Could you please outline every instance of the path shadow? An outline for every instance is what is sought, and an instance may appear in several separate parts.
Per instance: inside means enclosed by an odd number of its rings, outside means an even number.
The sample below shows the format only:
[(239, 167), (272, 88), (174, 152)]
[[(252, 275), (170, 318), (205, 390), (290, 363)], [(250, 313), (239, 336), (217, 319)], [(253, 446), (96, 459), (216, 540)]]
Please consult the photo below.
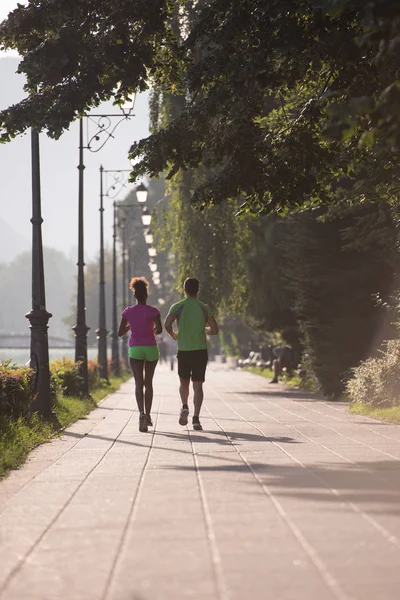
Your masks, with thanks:
[[(192, 454), (191, 437), (197, 445), (206, 443), (217, 446), (215, 452), (218, 452), (218, 447), (231, 447), (234, 451), (234, 445), (230, 442), (225, 433), (219, 430), (204, 432), (195, 432), (186, 430), (182, 433), (166, 432), (155, 430), (141, 435), (150, 440), (152, 435), (159, 437), (165, 437), (187, 442), (187, 450), (178, 448), (156, 446), (154, 449), (168, 452), (172, 451), (181, 454)], [(302, 443), (292, 438), (283, 436), (275, 437), (266, 437), (261, 435), (227, 431), (227, 435), (242, 448), (240, 442), (247, 443), (245, 442), (270, 443), (274, 442), (285, 444)], [(93, 433), (84, 434), (68, 431), (64, 431), (62, 435), (66, 437), (72, 437), (80, 440), (87, 439), (94, 439), (120, 444), (135, 447), (149, 447), (149, 443), (143, 443), (93, 434)]]
[(309, 393), (304, 392), (297, 390), (291, 390), (277, 391), (271, 388), (272, 391), (264, 389), (257, 391), (253, 391), (245, 390), (237, 392), (231, 392), (232, 394), (243, 395), (252, 395), (270, 397), (282, 397), (290, 399), (295, 399), (297, 398), (307, 402), (326, 401), (320, 397), (314, 396)]
[[(281, 436), (277, 437), (247, 433), (243, 433), (235, 431), (228, 431), (224, 432), (219, 430), (207, 430), (207, 432), (198, 433), (190, 430), (191, 437), (196, 436), (195, 441), (196, 444), (207, 443), (216, 443), (220, 445), (232, 445), (227, 436), (235, 442), (241, 441), (269, 443), (273, 442), (280, 443), (288, 443), (292, 444), (303, 443), (290, 437)], [(155, 431), (155, 435), (182, 440), (188, 438), (187, 433), (178, 433)], [(210, 435), (216, 436), (218, 437), (209, 437)]]
[[(352, 465), (331, 464), (327, 465), (318, 464), (305, 468), (297, 464), (287, 465), (280, 465), (257, 462), (244, 463), (239, 461), (233, 465), (231, 460), (229, 464), (199, 464), (197, 468), (200, 472), (220, 474), (225, 473), (248, 474), (247, 482), (251, 487), (263, 485), (265, 489), (278, 498), (293, 498), (299, 501), (319, 503), (321, 509), (325, 506), (340, 505), (340, 510), (344, 509), (343, 503), (355, 504), (359, 506), (370, 514), (381, 514), (394, 516), (400, 518), (400, 461), (359, 462), (356, 467)], [(195, 465), (165, 465), (164, 469), (183, 471), (196, 471)], [(385, 471), (389, 476), (386, 482), (374, 475)], [(203, 461), (207, 460), (207, 455), (199, 455)], [(353, 510), (352, 506), (346, 506), (346, 510)], [(244, 492), (241, 487), (240, 497)]]

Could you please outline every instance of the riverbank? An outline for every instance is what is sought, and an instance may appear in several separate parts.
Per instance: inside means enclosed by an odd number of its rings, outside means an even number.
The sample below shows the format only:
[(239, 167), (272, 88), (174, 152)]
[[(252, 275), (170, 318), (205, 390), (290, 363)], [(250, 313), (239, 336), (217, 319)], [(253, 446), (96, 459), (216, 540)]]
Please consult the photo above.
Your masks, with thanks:
[[(20, 366), (26, 366), (30, 360), (30, 349), (28, 348), (21, 349), (15, 348), (0, 348), (0, 362), (11, 360), (13, 364)], [(69, 347), (67, 348), (49, 348), (49, 359), (50, 361), (68, 358), (74, 359), (75, 353), (75, 347)], [(88, 360), (97, 358), (98, 351), (97, 347), (88, 347)]]

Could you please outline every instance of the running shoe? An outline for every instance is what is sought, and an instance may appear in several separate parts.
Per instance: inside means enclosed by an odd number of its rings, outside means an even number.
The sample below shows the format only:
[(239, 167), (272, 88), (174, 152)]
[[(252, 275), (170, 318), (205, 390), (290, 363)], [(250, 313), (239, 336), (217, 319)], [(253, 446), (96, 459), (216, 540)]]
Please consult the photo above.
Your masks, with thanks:
[(180, 414), (179, 420), (179, 424), (182, 426), (186, 426), (188, 422), (189, 409), (186, 407), (182, 407)]
[(192, 422), (193, 430), (198, 431), (202, 431), (203, 429), (199, 419), (200, 418), (195, 416), (192, 418)]
[(147, 423), (148, 427), (153, 427), (153, 423), (150, 415), (146, 415)]
[(139, 416), (139, 431), (142, 432), (146, 432), (148, 431), (148, 427), (147, 416), (144, 414), (143, 414)]

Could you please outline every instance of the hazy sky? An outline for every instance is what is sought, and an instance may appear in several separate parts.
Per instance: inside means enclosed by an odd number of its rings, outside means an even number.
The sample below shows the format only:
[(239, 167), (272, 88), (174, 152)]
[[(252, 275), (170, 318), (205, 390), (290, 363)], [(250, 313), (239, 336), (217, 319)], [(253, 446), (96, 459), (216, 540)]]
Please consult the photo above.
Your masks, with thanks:
[[(44, 132), (40, 137), (41, 161), (41, 188), (42, 194), (43, 240), (45, 245), (61, 250), (75, 259), (77, 243), (78, 185), (78, 123), (74, 122), (65, 134), (57, 141), (50, 140)], [(99, 242), (99, 204), (100, 178), (99, 173), (100, 163), (106, 169), (129, 169), (130, 165), (127, 159), (127, 152), (132, 142), (148, 136), (148, 119), (147, 94), (141, 94), (137, 98), (134, 112), (136, 116), (120, 124), (114, 133), (115, 138), (109, 140), (103, 149), (98, 153), (84, 152), (85, 218), (85, 258), (90, 261), (98, 254)], [(19, 137), (8, 144), (0, 145), (0, 195), (1, 217), (17, 232), (24, 236), (27, 240), (31, 240), (31, 171), (30, 138), (29, 133)], [(105, 236), (106, 244), (112, 246), (112, 201), (105, 198)], [(18, 3), (13, 0), (0, 0), (0, 23)], [(11, 100), (12, 104), (23, 98), (24, 77), (15, 75), (19, 95)], [(115, 113), (119, 110), (107, 102), (93, 112), (98, 113)], [(2, 87), (0, 91), (0, 109), (7, 108), (11, 101)], [(0, 60), (15, 61), (16, 66), (15, 54), (0, 53)], [(94, 134), (94, 128), (90, 125), (89, 135)], [(19, 0), (21, 4), (27, 3)]]

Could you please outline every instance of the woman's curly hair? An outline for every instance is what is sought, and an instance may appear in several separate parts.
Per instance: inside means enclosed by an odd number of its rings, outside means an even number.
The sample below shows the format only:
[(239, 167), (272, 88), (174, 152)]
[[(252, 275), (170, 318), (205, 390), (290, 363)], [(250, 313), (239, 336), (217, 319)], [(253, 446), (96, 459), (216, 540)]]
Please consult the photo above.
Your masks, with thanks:
[(145, 277), (135, 277), (130, 280), (129, 288), (133, 291), (135, 296), (137, 300), (142, 301), (146, 299), (148, 295), (149, 283)]

